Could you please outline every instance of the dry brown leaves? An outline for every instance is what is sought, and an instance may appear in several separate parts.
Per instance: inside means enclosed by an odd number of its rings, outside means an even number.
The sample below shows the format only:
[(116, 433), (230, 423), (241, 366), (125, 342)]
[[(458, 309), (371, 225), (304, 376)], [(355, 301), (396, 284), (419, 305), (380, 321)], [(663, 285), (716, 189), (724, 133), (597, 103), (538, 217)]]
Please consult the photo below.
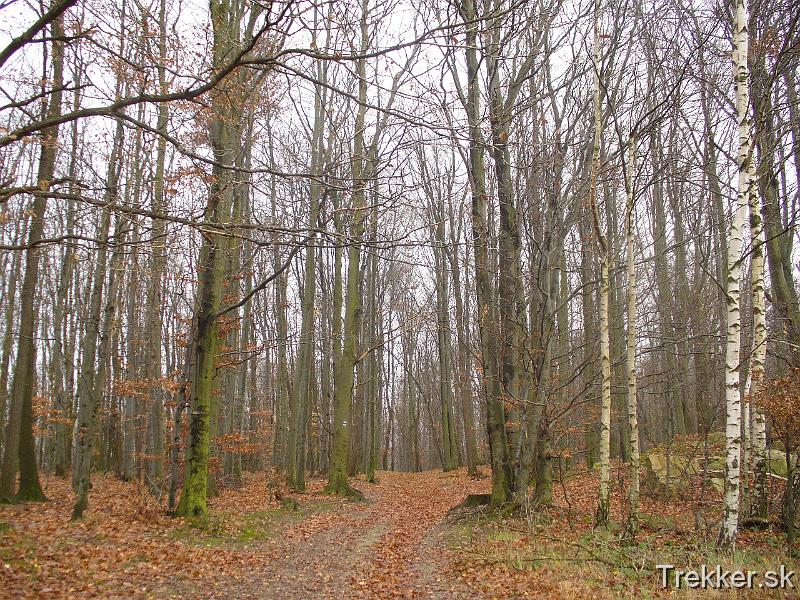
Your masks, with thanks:
[[(0, 596), (12, 598), (143, 597), (177, 579), (194, 579), (201, 585), (212, 585), (226, 578), (236, 578), (243, 568), (261, 559), (245, 549), (218, 547), (203, 547), (179, 539), (187, 526), (183, 519), (172, 519), (143, 489), (132, 483), (125, 483), (111, 477), (95, 476), (88, 510), (83, 520), (74, 523), (69, 520), (73, 498), (67, 479), (50, 478), (45, 489), (50, 502), (0, 507), (0, 520), (9, 524), (12, 529), (0, 534), (0, 551), (3, 560), (0, 566)], [(234, 505), (260, 506), (260, 511), (270, 507), (253, 499), (259, 495), (262, 481), (252, 476), (241, 490), (225, 492), (214, 504), (219, 506)]]
[[(149, 597), (236, 598), (599, 598), (638, 593), (620, 573), (600, 562), (593, 567), (585, 565), (586, 540), (591, 538), (598, 486), (596, 474), (588, 473), (554, 485), (554, 507), (536, 511), (535, 532), (522, 516), (450, 518), (446, 514), (469, 494), (488, 492), (489, 476), (474, 481), (461, 470), (450, 473), (378, 473), (379, 483), (353, 482), (367, 496), (366, 504), (334, 499), (323, 495), (324, 480), (310, 480), (306, 494), (293, 495), (301, 504), (300, 512), (280, 511), (267, 474), (246, 475), (242, 486), (226, 487), (210, 502), (214, 531), (197, 531), (180, 519), (172, 519), (138, 484), (97, 476), (85, 520), (75, 523), (68, 521), (73, 497), (67, 480), (50, 478), (46, 490), (51, 502), (0, 507), (0, 521), (12, 528), (0, 531), (0, 596), (11, 598), (145, 598)], [(707, 505), (700, 505), (698, 488), (690, 488), (683, 496), (667, 499), (641, 497), (643, 535), (653, 544), (668, 546), (692, 535), (695, 510), (713, 520), (719, 509), (719, 498), (706, 489)], [(613, 521), (621, 522), (625, 514), (625, 469), (615, 469), (611, 512)], [(766, 545), (764, 536), (747, 532), (740, 537), (740, 546), (755, 549)], [(253, 537), (241, 535), (266, 523)], [(601, 559), (606, 549), (599, 545), (595, 549)]]

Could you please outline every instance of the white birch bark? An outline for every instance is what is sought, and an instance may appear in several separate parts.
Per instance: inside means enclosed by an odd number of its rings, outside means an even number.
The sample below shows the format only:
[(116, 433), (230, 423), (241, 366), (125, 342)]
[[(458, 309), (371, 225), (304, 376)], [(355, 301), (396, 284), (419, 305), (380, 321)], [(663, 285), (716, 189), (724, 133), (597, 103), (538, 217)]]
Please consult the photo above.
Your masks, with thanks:
[(729, 269), (726, 279), (726, 301), (727, 307), (725, 384), (726, 388), (726, 469), (724, 499), (723, 521), (718, 542), (723, 547), (734, 548), (738, 524), (739, 506), (741, 433), (740, 364), (740, 334), (741, 326), (740, 303), (740, 281), (742, 269), (741, 255), (743, 232), (750, 191), (751, 136), (749, 114), (748, 32), (748, 10), (744, 0), (737, 0), (732, 57), (735, 72), (736, 102), (739, 141), (737, 161), (738, 171), (737, 199), (729, 231), (728, 258)]
[(600, 325), (601, 337), (600, 342), (602, 382), (601, 391), (601, 423), (599, 456), (600, 454), (600, 495), (597, 513), (597, 525), (603, 525), (608, 522), (610, 501), (610, 435), (611, 413), (611, 374), (610, 351), (609, 314), (609, 257), (607, 251), (602, 256), (600, 291)]
[(634, 538), (638, 530), (639, 466), (640, 459), (638, 433), (636, 353), (637, 319), (636, 305), (637, 297), (635, 264), (634, 260), (635, 240), (633, 227), (635, 152), (636, 141), (635, 134), (630, 135), (628, 147), (627, 178), (626, 245), (626, 263), (628, 281), (627, 298), (627, 380), (628, 394), (627, 401), (630, 442), (630, 458), (629, 511), (627, 528), (629, 537)]

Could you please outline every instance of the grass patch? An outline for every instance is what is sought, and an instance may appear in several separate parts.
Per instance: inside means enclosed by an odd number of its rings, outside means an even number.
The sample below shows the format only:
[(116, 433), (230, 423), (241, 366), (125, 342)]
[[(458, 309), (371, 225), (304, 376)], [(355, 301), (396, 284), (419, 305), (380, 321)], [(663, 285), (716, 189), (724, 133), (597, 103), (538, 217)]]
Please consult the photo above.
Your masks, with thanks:
[(0, 562), (9, 565), (13, 568), (31, 575), (35, 575), (39, 569), (36, 559), (36, 555), (38, 544), (36, 540), (31, 536), (18, 533), (13, 527), (9, 526), (10, 527), (2, 531), (3, 535), (0, 539)]
[(489, 541), (496, 542), (504, 542), (511, 543), (516, 542), (521, 538), (520, 534), (510, 531), (501, 529), (496, 531), (490, 532), (487, 538)]
[(150, 561), (149, 557), (144, 554), (135, 554), (123, 563), (124, 568), (130, 568), (134, 567), (139, 564), (144, 563), (149, 563)]
[(329, 511), (335, 506), (333, 502), (323, 500), (299, 505), (297, 508), (290, 506), (241, 514), (227, 511), (216, 511), (201, 519), (194, 519), (175, 529), (172, 534), (173, 538), (198, 546), (212, 547), (241, 544), (263, 541), (277, 536), (283, 528), (312, 514)]
[[(660, 572), (654, 567), (658, 564), (673, 564), (679, 570), (700, 570), (702, 564), (713, 570), (718, 565), (729, 571), (754, 571), (761, 574), (768, 570), (778, 570), (781, 564), (794, 571), (800, 570), (800, 561), (788, 559), (779, 531), (762, 532), (746, 541), (741, 541), (735, 554), (718, 550), (713, 536), (704, 537), (678, 520), (657, 515), (643, 515), (643, 526), (633, 545), (621, 539), (624, 532), (620, 523), (604, 528), (576, 527), (574, 531), (563, 522), (526, 522), (521, 519), (500, 520), (489, 514), (475, 514), (448, 525), (446, 538), (451, 548), (460, 555), (457, 568), (465, 577), (483, 581), (483, 572), (494, 573), (495, 566), (502, 565), (506, 573), (524, 589), (529, 589), (531, 582), (581, 596), (591, 591), (603, 598), (655, 598), (674, 593), (687, 598), (686, 591), (661, 590)], [(760, 597), (757, 590), (739, 592), (739, 597)]]

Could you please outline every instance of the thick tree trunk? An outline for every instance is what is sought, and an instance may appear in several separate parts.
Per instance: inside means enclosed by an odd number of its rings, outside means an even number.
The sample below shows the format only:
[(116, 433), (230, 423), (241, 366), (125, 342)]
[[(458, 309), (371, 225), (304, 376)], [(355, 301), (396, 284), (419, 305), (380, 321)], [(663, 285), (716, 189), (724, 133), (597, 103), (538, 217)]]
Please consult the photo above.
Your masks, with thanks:
[(488, 199), (484, 159), (484, 143), (480, 125), (480, 105), (479, 64), (477, 52), (478, 32), (477, 13), (473, 0), (463, 0), (461, 7), (466, 24), (467, 100), (467, 114), (470, 132), (469, 153), (469, 171), (472, 199), (472, 225), (478, 319), (483, 372), (481, 381), (485, 396), (487, 428), (490, 448), (492, 475), (492, 494), (491, 505), (497, 507), (511, 501), (513, 485), (510, 456), (505, 425), (506, 418), (500, 381), (498, 343), (497, 336), (499, 332), (495, 309), (492, 305), (492, 288), (490, 274), (488, 240)]
[[(216, 406), (213, 398), (217, 370), (215, 362), (218, 344), (218, 314), (222, 300), (227, 240), (222, 234), (213, 231), (204, 234), (198, 264), (199, 271), (194, 336), (189, 427), (190, 435), (186, 454), (183, 491), (175, 513), (185, 517), (203, 518), (207, 517), (207, 506), (212, 412)], [(235, 163), (236, 147), (240, 141), (237, 128), (239, 121), (237, 92), (229, 80), (212, 93), (212, 115), (209, 130), (215, 161), (212, 183), (204, 215), (207, 222), (222, 223), (232, 215), (234, 183), (231, 169)], [(235, 7), (218, 0), (211, 0), (210, 6), (214, 36), (213, 49), (213, 66), (218, 69), (223, 66), (239, 39), (239, 20), (241, 16)]]
[[(25, 271), (20, 296), (20, 325), (8, 420), (6, 424), (3, 459), (0, 469), (0, 500), (14, 500), (17, 469), (20, 473), (20, 487), (16, 497), (21, 500), (45, 500), (39, 481), (33, 439), (32, 402), (36, 356), (34, 329), (37, 321), (36, 290), (39, 284), (40, 250), (38, 245), (43, 236), (46, 201), (45, 195), (36, 195), (33, 202), (25, 261)], [(53, 21), (51, 28), (52, 43), (52, 86), (46, 116), (53, 120), (61, 115), (64, 58), (63, 19), (63, 14)], [(59, 125), (43, 129), (36, 185), (45, 193), (49, 190), (55, 173)]]

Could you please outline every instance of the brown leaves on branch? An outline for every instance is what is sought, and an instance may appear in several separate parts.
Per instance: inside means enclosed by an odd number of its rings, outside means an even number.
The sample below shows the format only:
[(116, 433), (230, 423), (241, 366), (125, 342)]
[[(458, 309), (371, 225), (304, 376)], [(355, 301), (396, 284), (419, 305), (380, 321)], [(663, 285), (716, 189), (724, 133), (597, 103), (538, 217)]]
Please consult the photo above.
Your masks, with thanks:
[(784, 376), (766, 381), (750, 400), (753, 405), (760, 409), (769, 417), (773, 430), (773, 434), (781, 439), (791, 447), (797, 447), (800, 443), (800, 368), (793, 368)]

